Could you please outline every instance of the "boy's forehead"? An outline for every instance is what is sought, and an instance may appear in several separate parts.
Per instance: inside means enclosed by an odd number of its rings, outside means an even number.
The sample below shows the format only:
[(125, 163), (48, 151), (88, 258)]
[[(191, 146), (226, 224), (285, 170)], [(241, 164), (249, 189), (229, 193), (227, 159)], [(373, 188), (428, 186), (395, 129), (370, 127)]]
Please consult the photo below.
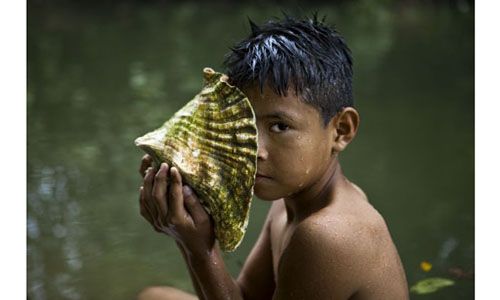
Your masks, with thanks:
[(248, 96), (249, 100), (253, 107), (258, 119), (262, 118), (271, 117), (296, 120), (313, 118), (320, 115), (319, 114), (316, 109), (312, 106), (303, 101), (300, 97), (296, 95), (294, 90), (289, 89), (286, 96), (282, 96), (275, 93), (269, 86), (265, 86), (262, 94), (258, 86), (254, 86), (249, 88), (243, 89), (243, 92)]
[(244, 89), (243, 92), (248, 96), (248, 100), (254, 105), (258, 108), (267, 109), (273, 109), (280, 108), (284, 109), (288, 108), (292, 108), (296, 106), (301, 106), (301, 104), (306, 104), (295, 93), (290, 90), (287, 92), (286, 96), (280, 95), (274, 92), (270, 87), (266, 85), (262, 92), (258, 86)]

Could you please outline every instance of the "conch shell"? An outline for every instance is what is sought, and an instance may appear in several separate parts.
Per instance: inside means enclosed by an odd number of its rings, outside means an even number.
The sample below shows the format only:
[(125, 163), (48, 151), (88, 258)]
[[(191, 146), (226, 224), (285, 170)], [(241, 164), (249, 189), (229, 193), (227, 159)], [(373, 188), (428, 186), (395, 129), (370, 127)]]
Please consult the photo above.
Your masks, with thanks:
[(228, 77), (209, 68), (204, 68), (204, 85), (200, 93), (198, 94), (161, 127), (135, 140), (135, 144), (153, 157), (156, 163), (166, 162), (180, 171), (184, 182), (194, 189), (203, 205), (214, 220), (215, 235), (222, 251), (234, 251), (240, 243), (246, 230), (255, 180), (257, 157), (257, 130), (254, 112), (248, 99), (238, 88), (227, 83)]

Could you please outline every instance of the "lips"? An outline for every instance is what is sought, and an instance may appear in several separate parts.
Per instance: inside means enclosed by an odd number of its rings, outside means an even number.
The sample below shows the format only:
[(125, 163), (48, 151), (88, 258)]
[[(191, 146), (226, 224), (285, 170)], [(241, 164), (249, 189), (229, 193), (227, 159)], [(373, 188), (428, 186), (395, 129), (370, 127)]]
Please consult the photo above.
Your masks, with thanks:
[(256, 178), (272, 178), (269, 176), (258, 173), (256, 174)]

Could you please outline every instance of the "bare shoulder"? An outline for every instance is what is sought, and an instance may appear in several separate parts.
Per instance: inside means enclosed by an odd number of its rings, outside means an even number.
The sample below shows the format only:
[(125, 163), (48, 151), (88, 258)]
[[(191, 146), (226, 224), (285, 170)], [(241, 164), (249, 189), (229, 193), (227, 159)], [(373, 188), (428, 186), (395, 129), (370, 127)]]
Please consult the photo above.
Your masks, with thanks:
[[(393, 243), (389, 231), (383, 218), (366, 199), (360, 188), (355, 187), (344, 195), (343, 200), (325, 208), (305, 219), (296, 227), (280, 262), (277, 291), (280, 298), (349, 299), (407, 299), (407, 291), (406, 280), (399, 256)], [(297, 279), (302, 274), (309, 274), (301, 280)], [(290, 293), (299, 296), (291, 298)]]
[(302, 221), (296, 229), (294, 236), (297, 240), (302, 240), (314, 245), (320, 249), (327, 249), (334, 252), (335, 256), (347, 256), (342, 257), (343, 261), (366, 265), (364, 260), (372, 262), (381, 252), (385, 251), (387, 246), (392, 246), (393, 244), (388, 228), (384, 219), (381, 215), (368, 201), (366, 196), (360, 188), (352, 184), (349, 191), (344, 191), (340, 198), (333, 203)]
[(354, 258), (362, 255), (349, 253), (350, 247), (345, 244), (347, 236), (332, 231), (327, 227), (334, 226), (335, 221), (318, 218), (314, 218), (303, 222), (296, 227), (287, 246), (283, 252), (279, 263), (275, 299), (349, 299), (356, 291), (360, 283), (352, 271), (352, 264), (357, 262)]

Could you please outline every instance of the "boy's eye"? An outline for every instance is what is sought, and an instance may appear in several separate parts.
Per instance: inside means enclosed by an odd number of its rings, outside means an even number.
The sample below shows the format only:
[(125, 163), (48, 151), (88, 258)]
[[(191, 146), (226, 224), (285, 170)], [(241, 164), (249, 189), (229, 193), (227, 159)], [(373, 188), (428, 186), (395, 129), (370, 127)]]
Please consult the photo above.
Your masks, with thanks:
[(289, 126), (283, 123), (275, 123), (270, 127), (270, 131), (277, 133), (280, 133), (285, 131), (289, 129)]

